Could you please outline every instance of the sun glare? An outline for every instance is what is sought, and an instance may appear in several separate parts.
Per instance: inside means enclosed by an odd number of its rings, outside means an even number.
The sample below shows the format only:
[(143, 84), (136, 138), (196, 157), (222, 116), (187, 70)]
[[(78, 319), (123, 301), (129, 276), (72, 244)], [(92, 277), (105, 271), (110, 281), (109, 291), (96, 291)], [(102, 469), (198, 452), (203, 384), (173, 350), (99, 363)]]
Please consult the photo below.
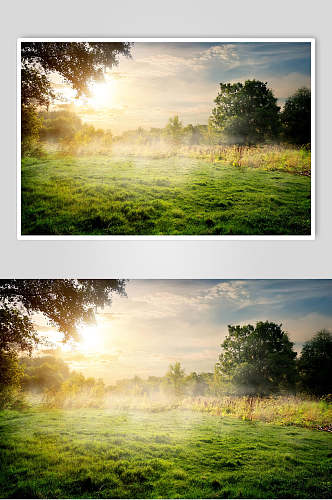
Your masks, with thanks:
[(90, 88), (91, 95), (88, 99), (88, 102), (91, 107), (96, 108), (108, 107), (113, 102), (114, 98), (114, 91), (115, 89), (114, 80), (108, 78), (106, 82), (97, 82), (92, 84)]
[(97, 326), (83, 326), (79, 331), (80, 336), (80, 340), (79, 347), (80, 345), (80, 350), (88, 352), (94, 352), (102, 350), (102, 343), (100, 334)]

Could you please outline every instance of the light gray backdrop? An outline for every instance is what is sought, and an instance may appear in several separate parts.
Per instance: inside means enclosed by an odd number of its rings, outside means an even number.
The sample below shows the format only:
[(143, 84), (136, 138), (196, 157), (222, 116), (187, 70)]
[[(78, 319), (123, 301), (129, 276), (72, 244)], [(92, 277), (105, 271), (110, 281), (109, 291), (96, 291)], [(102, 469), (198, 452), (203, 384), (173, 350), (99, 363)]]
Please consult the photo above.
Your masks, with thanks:
[[(41, 0), (20, 1), (14, 0), (3, 4), (1, 38), (1, 118), (0, 214), (1, 220), (0, 277), (31, 278), (77, 277), (182, 278), (296, 278), (312, 277), (332, 278), (332, 155), (331, 98), (332, 67), (331, 60), (331, 22), (332, 4), (325, 0), (281, 0), (277, 2), (258, 0), (204, 0), (170, 0), (166, 1), (148, 0), (95, 0), (91, 2), (72, 0), (45, 1)], [(316, 37), (317, 120), (316, 191), (316, 241), (69, 241), (17, 241), (16, 236), (16, 38), (21, 37), (87, 37), (94, 37), (238, 37), (259, 36)]]

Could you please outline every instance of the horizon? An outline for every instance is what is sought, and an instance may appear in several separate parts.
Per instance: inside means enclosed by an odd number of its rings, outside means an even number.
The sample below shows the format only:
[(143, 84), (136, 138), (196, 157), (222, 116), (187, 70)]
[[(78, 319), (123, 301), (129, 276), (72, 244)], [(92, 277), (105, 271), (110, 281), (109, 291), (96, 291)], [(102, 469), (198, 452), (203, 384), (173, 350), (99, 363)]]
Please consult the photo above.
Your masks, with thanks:
[(76, 93), (58, 76), (54, 74), (52, 81), (53, 87), (62, 96), (51, 106), (52, 110), (66, 109), (75, 112), (84, 122), (99, 128), (111, 130), (116, 135), (139, 128), (160, 128), (165, 126), (170, 116), (178, 115), (185, 126), (189, 124), (206, 124), (214, 106), (214, 101), (219, 91), (220, 82), (232, 83), (253, 78), (267, 82), (277, 98), (279, 107), (300, 87), (311, 87), (311, 42), (134, 42), (132, 49), (132, 58), (119, 57), (119, 64), (106, 72), (104, 82), (90, 84), (91, 96), (75, 99)]
[(77, 344), (61, 344), (62, 336), (44, 322), (41, 316), (35, 319), (38, 332), (56, 347), (62, 347), (62, 356), (72, 370), (84, 372), (88, 376), (99, 377), (109, 384), (121, 379), (136, 376), (144, 378), (164, 375), (170, 364), (179, 361), (187, 373), (194, 372), (212, 372), (221, 350), (220, 345), (227, 334), (227, 324), (252, 324), (265, 320), (281, 323), (294, 345), (294, 350), (300, 352), (303, 343), (311, 338), (317, 331), (325, 328), (331, 330), (332, 322), (332, 283), (328, 280), (130, 280), (126, 287), (127, 297), (113, 296), (112, 305), (97, 313), (97, 326), (84, 326), (80, 331), (82, 338)]

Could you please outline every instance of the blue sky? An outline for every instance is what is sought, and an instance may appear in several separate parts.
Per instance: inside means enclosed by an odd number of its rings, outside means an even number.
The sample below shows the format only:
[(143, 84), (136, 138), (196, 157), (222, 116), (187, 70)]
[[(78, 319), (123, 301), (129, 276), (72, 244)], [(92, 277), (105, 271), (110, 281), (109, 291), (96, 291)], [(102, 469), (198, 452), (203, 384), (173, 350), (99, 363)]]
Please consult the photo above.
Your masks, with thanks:
[(244, 81), (253, 78), (266, 81), (281, 104), (300, 87), (305, 86), (310, 87), (310, 43), (301, 42), (279, 43), (272, 42), (192, 43), (185, 42), (177, 43), (136, 42), (133, 47), (131, 59), (121, 57), (119, 65), (107, 74), (106, 85), (94, 87), (94, 96), (89, 100), (81, 101), (79, 106), (71, 104), (83, 119), (97, 126), (110, 129), (115, 133), (141, 126), (145, 128), (164, 126), (171, 115), (178, 114), (185, 125), (189, 123), (207, 123), (217, 95), (220, 82)]
[(267, 320), (281, 323), (295, 345), (295, 350), (300, 351), (303, 342), (311, 338), (319, 329), (326, 328), (332, 330), (332, 280), (131, 280), (127, 286), (127, 298), (114, 296), (112, 307), (100, 312), (97, 316), (98, 325), (94, 332), (89, 332), (89, 343), (84, 350), (81, 345), (64, 355), (72, 367), (94, 376), (101, 376), (109, 383), (120, 378), (137, 375), (144, 377), (164, 374), (169, 364), (179, 360), (187, 371), (212, 371), (220, 350), (220, 345), (227, 334), (227, 324), (247, 324)]

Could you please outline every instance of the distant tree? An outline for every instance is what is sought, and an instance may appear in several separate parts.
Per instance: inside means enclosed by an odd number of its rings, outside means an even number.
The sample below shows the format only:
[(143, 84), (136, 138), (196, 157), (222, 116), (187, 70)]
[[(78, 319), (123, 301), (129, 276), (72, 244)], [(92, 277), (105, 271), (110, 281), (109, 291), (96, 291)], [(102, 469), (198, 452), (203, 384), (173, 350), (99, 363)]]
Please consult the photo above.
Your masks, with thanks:
[(208, 125), (206, 126), (203, 132), (203, 136), (207, 145), (211, 146), (214, 146), (222, 142), (222, 133), (220, 130), (220, 128), (215, 126), (215, 122), (211, 116), (208, 121)]
[(263, 142), (268, 139), (273, 139), (277, 137), (279, 130), (279, 112), (280, 108), (277, 105), (277, 100), (274, 96), (272, 91), (267, 87), (267, 82), (263, 82), (258, 80), (247, 80), (244, 84), (240, 82), (232, 84), (230, 83), (220, 83), (220, 91), (215, 100), (216, 106), (212, 112), (212, 123), (217, 130), (223, 132), (227, 140), (234, 143), (253, 144)]
[(228, 392), (232, 392), (232, 389), (230, 387), (229, 375), (226, 379), (225, 373), (221, 373), (220, 367), (219, 363), (216, 363), (212, 376), (209, 381), (209, 393), (214, 396), (220, 396)]
[(293, 350), (293, 344), (289, 339), (287, 333), (282, 330), (281, 325), (266, 321), (256, 323), (256, 327), (252, 325), (238, 326), (228, 326), (228, 335), (221, 345), (222, 349), (217, 366), (218, 371), (225, 383), (230, 383), (237, 388), (240, 393), (263, 395), (279, 391), (283, 389), (291, 389), (295, 383), (296, 369), (295, 360), (296, 354)]
[(166, 375), (166, 382), (170, 388), (172, 393), (177, 397), (181, 397), (184, 393), (185, 379), (185, 373), (179, 362), (173, 364), (170, 364), (169, 369)]
[(20, 364), (23, 370), (23, 375), (21, 384), (23, 389), (29, 391), (37, 391), (41, 392), (50, 389), (58, 390), (63, 382), (69, 377), (70, 372), (68, 366), (60, 357), (48, 355), (47, 356), (29, 357), (20, 358)]
[(63, 110), (58, 110), (56, 111), (51, 111), (40, 113), (39, 117), (40, 116), (42, 120), (42, 126), (40, 129), (40, 138), (45, 141), (50, 141), (54, 140), (58, 141), (62, 139), (69, 139), (73, 138), (76, 132), (82, 128), (82, 120), (74, 113), (69, 111)]
[(183, 134), (185, 142), (189, 145), (192, 145), (196, 143), (195, 130), (194, 126), (191, 124), (190, 124), (183, 128)]
[(188, 388), (189, 393), (193, 396), (205, 395), (208, 391), (209, 387), (209, 384), (212, 374), (208, 373), (199, 373), (193, 372), (186, 377), (186, 384)]
[(286, 100), (284, 108), (281, 114), (281, 118), (283, 131), (283, 136), (286, 141), (298, 145), (305, 145), (311, 143), (311, 91), (307, 88), (304, 87), (299, 89), (291, 96)]
[(181, 143), (183, 138), (184, 130), (182, 122), (179, 120), (179, 116), (175, 114), (175, 116), (170, 118), (165, 128), (165, 134), (168, 139), (172, 145), (177, 145)]
[(304, 343), (298, 363), (299, 372), (301, 385), (304, 390), (315, 395), (323, 395), (332, 394), (332, 333), (324, 329), (318, 332), (312, 339)]

